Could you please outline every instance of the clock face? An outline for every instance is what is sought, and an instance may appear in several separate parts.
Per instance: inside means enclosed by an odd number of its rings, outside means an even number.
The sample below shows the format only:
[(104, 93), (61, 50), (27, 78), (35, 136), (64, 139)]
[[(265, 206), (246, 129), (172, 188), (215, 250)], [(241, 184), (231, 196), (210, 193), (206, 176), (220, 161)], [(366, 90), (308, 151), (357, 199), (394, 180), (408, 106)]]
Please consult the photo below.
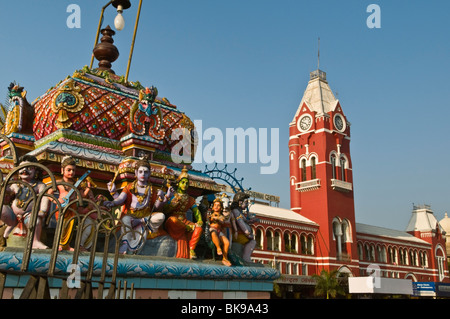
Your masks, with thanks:
[(309, 129), (310, 128), (312, 123), (312, 118), (308, 115), (304, 115), (306, 116), (301, 117), (298, 123), (298, 127), (301, 131), (305, 131)]
[(336, 115), (334, 119), (334, 124), (337, 130), (342, 131), (344, 130), (344, 121), (342, 117), (343, 116), (337, 115)]

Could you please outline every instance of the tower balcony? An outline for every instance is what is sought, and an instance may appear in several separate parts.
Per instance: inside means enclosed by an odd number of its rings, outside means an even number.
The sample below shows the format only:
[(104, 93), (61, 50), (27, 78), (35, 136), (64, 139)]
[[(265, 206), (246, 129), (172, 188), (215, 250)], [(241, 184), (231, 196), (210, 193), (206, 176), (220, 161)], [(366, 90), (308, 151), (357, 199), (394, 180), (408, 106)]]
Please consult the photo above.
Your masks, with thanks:
[(343, 192), (348, 192), (352, 191), (352, 183), (351, 183), (336, 179), (331, 179), (331, 187), (335, 190)]
[(321, 184), (320, 183), (320, 179), (313, 179), (311, 180), (305, 181), (297, 183), (296, 184), (296, 190), (302, 192), (315, 190), (319, 188)]

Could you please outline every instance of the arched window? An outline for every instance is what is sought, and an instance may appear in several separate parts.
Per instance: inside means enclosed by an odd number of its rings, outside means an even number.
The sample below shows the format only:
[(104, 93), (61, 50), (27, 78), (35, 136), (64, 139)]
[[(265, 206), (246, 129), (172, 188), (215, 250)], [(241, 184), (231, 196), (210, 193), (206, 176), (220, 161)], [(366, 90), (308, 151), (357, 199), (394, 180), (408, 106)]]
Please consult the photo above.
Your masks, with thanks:
[(332, 179), (336, 179), (336, 158), (335, 154), (331, 154), (331, 158), (330, 161), (331, 159), (332, 173)]
[(341, 179), (342, 181), (346, 181), (345, 171), (346, 161), (346, 160), (342, 155), (340, 159), (341, 173)]
[(308, 235), (302, 234), (300, 237), (301, 254), (308, 255), (313, 255), (314, 253), (314, 239), (312, 235)]
[(389, 255), (390, 263), (394, 264), (398, 264), (398, 256), (397, 249), (392, 247), (389, 247), (388, 251)]
[(301, 250), (301, 254), (302, 254), (306, 255), (307, 253), (307, 239), (306, 235), (302, 234), (300, 238)]
[(383, 246), (377, 246), (377, 258), (379, 262), (381, 262), (385, 263), (387, 260), (386, 248)]
[(375, 248), (373, 244), (371, 245), (370, 246), (370, 261), (376, 261), (375, 257), (376, 253), (375, 252)]
[(263, 230), (259, 228), (256, 230), (256, 234), (255, 238), (256, 242), (257, 243), (255, 248), (258, 249), (263, 249)]
[(306, 173), (306, 159), (302, 159), (301, 162), (301, 173), (302, 181), (306, 181), (307, 180)]
[(405, 263), (403, 251), (403, 248), (400, 248), (399, 251), (399, 265), (404, 265)]
[(312, 255), (314, 254), (314, 240), (312, 235), (309, 235), (307, 239), (307, 254)]
[(267, 250), (273, 250), (273, 234), (271, 230), (267, 230), (266, 233), (266, 238)]
[(410, 250), (409, 255), (410, 264), (413, 266), (418, 266), (417, 253), (418, 252), (414, 250)]
[(275, 251), (281, 251), (281, 236), (279, 231), (277, 231), (275, 232), (274, 241), (274, 245), (273, 247)]
[(298, 253), (298, 236), (297, 234), (293, 234), (291, 237), (291, 252), (294, 253)]
[(375, 261), (375, 250), (373, 245), (365, 244), (364, 246), (364, 250), (365, 260), (368, 261)]
[(359, 243), (357, 244), (357, 248), (358, 256), (359, 260), (364, 260), (364, 258), (363, 247), (361, 243)]
[(408, 265), (408, 253), (406, 248), (400, 248), (399, 251), (399, 264), (402, 265)]
[(442, 281), (445, 277), (444, 270), (445, 272), (445, 255), (444, 251), (440, 245), (439, 244), (436, 248), (436, 253), (435, 251), (436, 256), (436, 260), (438, 269), (439, 281)]
[(419, 254), (420, 262), (420, 266), (424, 267), (428, 267), (428, 260), (427, 253), (423, 251), (422, 250)]
[(316, 179), (316, 159), (317, 158), (313, 157), (311, 159), (311, 179)]
[(291, 238), (289, 234), (290, 233), (285, 232), (283, 238), (284, 236), (284, 251), (287, 252), (291, 252), (292, 247), (291, 242)]

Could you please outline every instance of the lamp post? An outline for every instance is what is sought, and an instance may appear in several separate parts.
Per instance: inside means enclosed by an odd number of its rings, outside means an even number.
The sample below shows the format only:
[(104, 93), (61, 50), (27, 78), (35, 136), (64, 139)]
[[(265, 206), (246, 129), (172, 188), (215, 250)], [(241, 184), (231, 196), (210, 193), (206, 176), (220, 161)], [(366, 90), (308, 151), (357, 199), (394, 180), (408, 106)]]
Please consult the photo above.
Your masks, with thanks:
[(142, 0), (140, 0), (137, 13), (134, 31), (133, 35), (132, 44), (130, 50), (130, 52), (128, 62), (127, 69), (125, 77), (125, 82), (128, 82), (128, 78), (131, 61), (133, 53), (135, 40), (137, 31), (138, 24), (140, 17), (140, 13), (142, 4)]
[[(131, 3), (130, 0), (112, 0), (102, 7), (101, 13), (98, 26), (94, 45), (94, 49), (98, 45), (99, 37), (101, 31), (101, 27), (103, 20), (104, 14), (104, 10), (112, 4), (116, 9), (118, 13), (114, 21), (114, 25), (116, 30), (120, 31), (124, 28), (125, 24), (125, 20), (124, 20), (122, 15), (123, 11), (131, 7)], [(129, 59), (126, 78), (127, 78), (131, 59), (131, 55), (133, 51), (135, 37), (137, 29), (137, 24), (139, 19), (142, 0), (140, 0), (137, 19), (136, 18), (136, 22), (133, 39), (132, 46)], [(94, 53), (92, 55), (89, 69), (92, 69), (94, 57)]]

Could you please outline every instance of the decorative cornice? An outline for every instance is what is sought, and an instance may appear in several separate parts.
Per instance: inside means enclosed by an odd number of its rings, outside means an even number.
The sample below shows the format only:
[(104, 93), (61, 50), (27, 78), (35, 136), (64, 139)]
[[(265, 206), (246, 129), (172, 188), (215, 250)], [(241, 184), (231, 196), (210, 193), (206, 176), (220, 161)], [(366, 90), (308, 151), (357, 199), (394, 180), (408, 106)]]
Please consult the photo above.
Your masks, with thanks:
[(35, 147), (38, 148), (52, 141), (56, 141), (62, 138), (69, 140), (73, 140), (79, 142), (96, 145), (100, 146), (104, 148), (108, 148), (116, 150), (121, 150), (121, 146), (119, 141), (114, 140), (107, 138), (99, 136), (92, 136), (94, 135), (67, 129), (60, 129), (42, 138), (35, 142)]
[[(91, 162), (94, 158), (96, 162), (100, 161), (105, 163), (118, 165), (122, 161), (123, 157), (117, 154), (113, 154), (104, 152), (97, 150), (83, 148), (75, 145), (66, 144), (58, 141), (52, 141), (37, 149), (31, 152), (30, 151), (30, 155), (38, 156), (40, 154), (45, 153), (49, 154), (50, 153), (64, 155), (70, 155), (74, 157), (84, 159)], [(48, 155), (48, 159), (52, 159), (52, 155)]]
[[(292, 223), (286, 223), (264, 219), (260, 219), (259, 224), (264, 224), (272, 226), (283, 227), (287, 228), (303, 230), (304, 231), (308, 231), (316, 233), (318, 230), (318, 228), (306, 227), (308, 226), (294, 224)], [(255, 214), (258, 216), (258, 213)]]

